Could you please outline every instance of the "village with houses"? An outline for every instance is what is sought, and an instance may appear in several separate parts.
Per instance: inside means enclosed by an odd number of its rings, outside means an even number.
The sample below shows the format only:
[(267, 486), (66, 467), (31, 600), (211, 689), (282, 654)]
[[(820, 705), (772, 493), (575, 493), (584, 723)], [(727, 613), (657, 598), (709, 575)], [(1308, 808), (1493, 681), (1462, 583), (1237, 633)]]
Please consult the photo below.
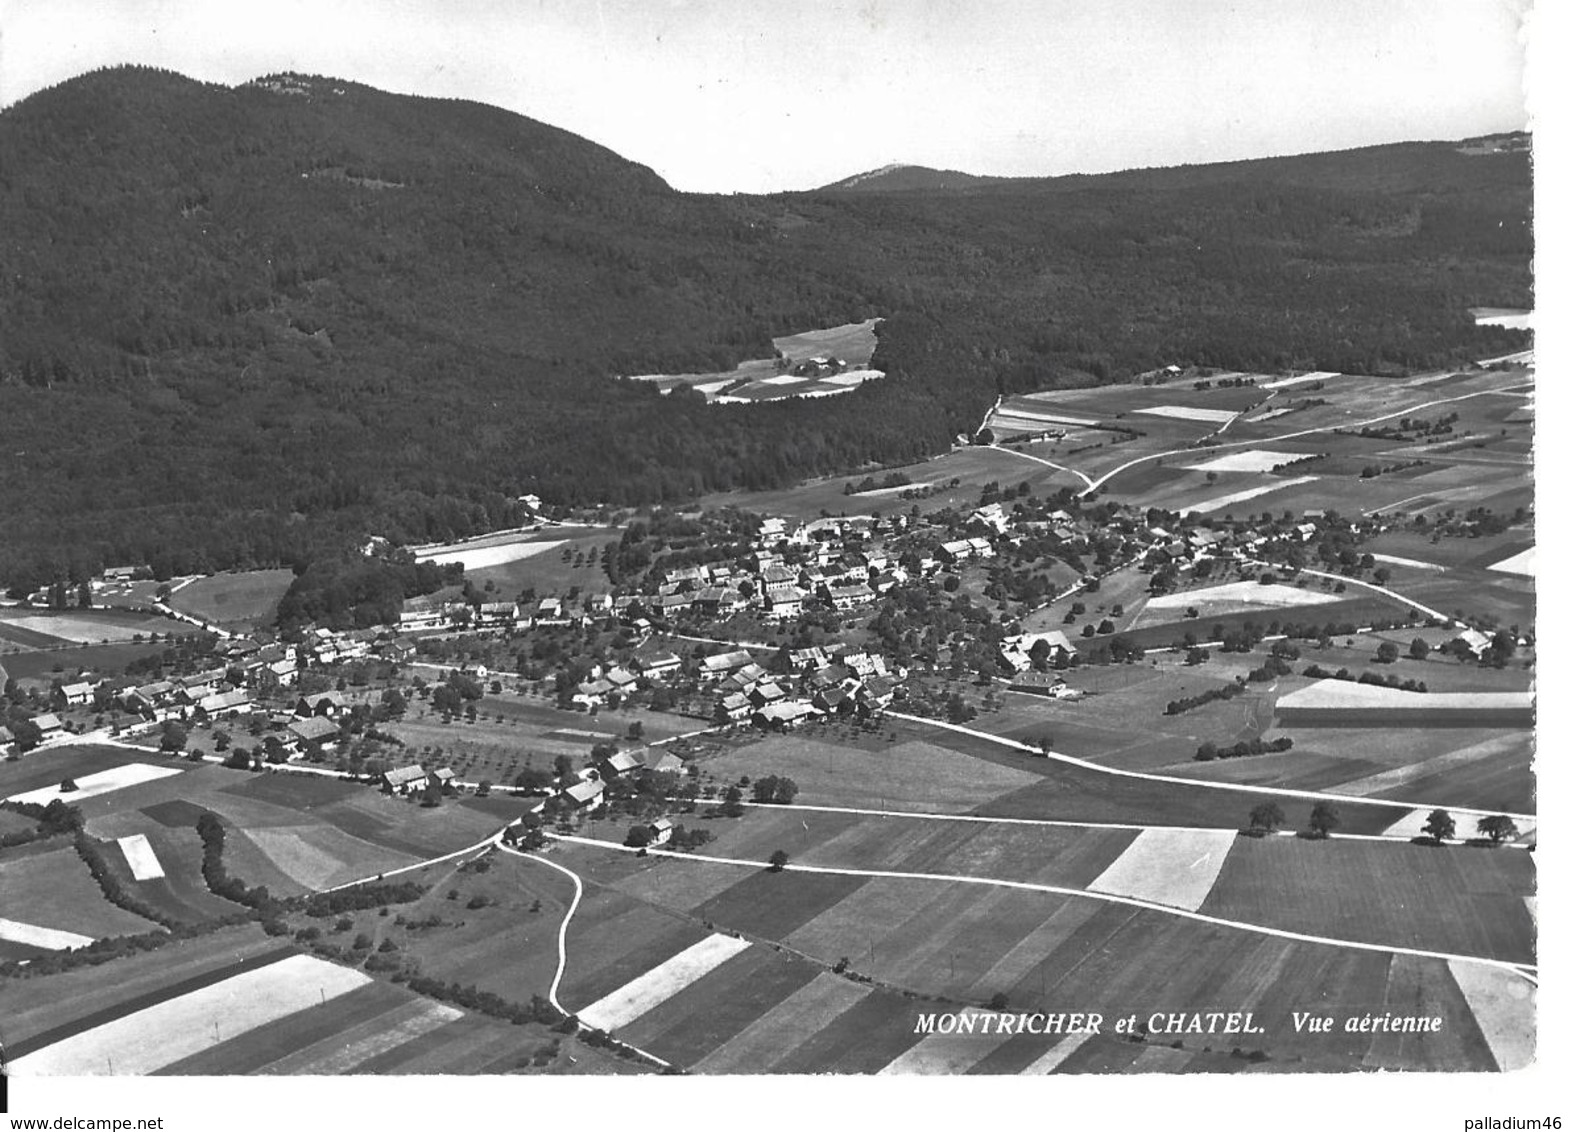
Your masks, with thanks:
[[(1248, 1043), (1159, 1045), (1101, 1034), (1022, 1036), (1009, 1057), (1067, 1072), (1181, 1060), (1205, 1072), (1266, 1065), (1335, 1069), (1372, 1056), (1394, 1067), (1508, 1068), (1527, 1056), (1521, 986), (1534, 968), (1534, 555), (1528, 451), (1530, 358), (1409, 380), (1156, 373), (1141, 386), (996, 405), (977, 433), (925, 465), (676, 508), (572, 509), (521, 496), (522, 526), (452, 543), (402, 547), (371, 534), (360, 553), (368, 569), (416, 579), (394, 605), (347, 604), (303, 620), (290, 570), (163, 578), (135, 563), (10, 597), (0, 609), (0, 972), (44, 989), (56, 976), (97, 995), (115, 969), (223, 970), (282, 942), (330, 969), (391, 988), (435, 1031), (511, 1049), (488, 1026), (524, 1026), (534, 1044), (523, 1071), (756, 1070), (756, 1025), (823, 999), (824, 1020), (781, 1065), (841, 1073), (926, 1065), (949, 1039), (913, 1030), (907, 997), (961, 1012), (1107, 1007), (1107, 997), (1068, 977), (1081, 953), (1054, 924), (1085, 922), (1104, 955), (1142, 972), (1153, 930), (1178, 930), (1178, 949), (1227, 947), (1239, 962), (1349, 963), (1326, 993), (1352, 1011), (1382, 985), (1417, 985), (1455, 1035), (1447, 1042), (1385, 1051), (1366, 1034), (1314, 1037), (1292, 1031), (1293, 982), (1267, 978), (1253, 992), (1264, 1035)], [(1430, 914), (1345, 916), (1347, 870), (1380, 870), (1431, 896)], [(40, 988), (20, 1065), (82, 1067), (102, 1044), (50, 1037), (68, 1021)], [(776, 988), (719, 1037), (702, 1022), (711, 999), (749, 971)], [(1144, 981), (1115, 1001), (1187, 1012), (1205, 1004), (1201, 983)], [(878, 1010), (866, 1048), (826, 1042), (837, 1016)], [(386, 1064), (419, 1067), (431, 1054), (412, 1042)], [(160, 1063), (196, 1073), (217, 1053)], [(327, 1048), (287, 1056), (327, 1066)], [(1467, 417), (1425, 415), (1438, 400)]]

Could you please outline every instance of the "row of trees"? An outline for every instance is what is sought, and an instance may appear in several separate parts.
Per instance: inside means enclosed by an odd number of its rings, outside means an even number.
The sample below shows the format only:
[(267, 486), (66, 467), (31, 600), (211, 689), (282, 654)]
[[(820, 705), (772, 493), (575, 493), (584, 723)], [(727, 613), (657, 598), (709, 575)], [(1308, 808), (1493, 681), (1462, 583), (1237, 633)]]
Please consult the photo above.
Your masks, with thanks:
[[(1247, 832), (1260, 836), (1274, 833), (1286, 823), (1286, 817), (1280, 805), (1274, 801), (1264, 801), (1249, 812)], [(1495, 846), (1515, 838), (1520, 832), (1515, 820), (1507, 814), (1479, 817), (1475, 823), (1476, 833)], [(1317, 802), (1310, 812), (1307, 824), (1307, 833), (1311, 838), (1325, 839), (1341, 824), (1341, 818), (1334, 804), (1324, 800)], [(1436, 846), (1455, 838), (1456, 822), (1448, 810), (1437, 808), (1428, 815), (1421, 831)]]

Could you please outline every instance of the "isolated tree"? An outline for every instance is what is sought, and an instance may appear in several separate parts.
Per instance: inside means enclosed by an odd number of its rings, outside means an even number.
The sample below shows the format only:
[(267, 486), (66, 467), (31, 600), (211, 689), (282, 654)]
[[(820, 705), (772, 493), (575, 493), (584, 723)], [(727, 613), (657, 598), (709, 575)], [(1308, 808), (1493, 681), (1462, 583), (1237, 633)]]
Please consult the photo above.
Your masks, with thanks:
[(1320, 801), (1312, 809), (1309, 820), (1309, 831), (1316, 838), (1327, 838), (1340, 823), (1340, 817), (1335, 807), (1330, 802)]
[(1476, 823), (1476, 831), (1488, 837), (1494, 845), (1518, 836), (1520, 831), (1512, 817), (1502, 814), (1479, 819)]
[(787, 866), (789, 859), (789, 855), (783, 850), (777, 849), (770, 855), (768, 871), (773, 872), (780, 872)]
[(1399, 647), (1393, 642), (1385, 641), (1378, 646), (1375, 658), (1379, 663), (1388, 664), (1395, 662), (1399, 658), (1400, 652)]
[(1253, 808), (1249, 815), (1249, 825), (1252, 830), (1257, 830), (1266, 833), (1271, 833), (1285, 823), (1286, 818), (1281, 808), (1276, 802), (1268, 801), (1260, 804)]
[(1431, 646), (1424, 639), (1415, 637), (1411, 642), (1408, 651), (1409, 658), (1418, 661), (1424, 661), (1431, 650)]
[(435, 779), (429, 779), (422, 793), (421, 805), (426, 808), (433, 808), (440, 805), (442, 796), (442, 789)]
[(176, 720), (170, 720), (165, 722), (159, 746), (162, 751), (173, 753), (182, 750), (186, 743), (188, 735), (185, 726)]
[(572, 774), (574, 767), (574, 761), (570, 755), (557, 755), (553, 762), (554, 772), (558, 778), (565, 778)]
[(1440, 844), (1454, 835), (1455, 829), (1455, 821), (1446, 810), (1438, 808), (1431, 812), (1422, 828), (1422, 832), (1430, 836), (1436, 844)]
[(80, 789), (73, 779), (67, 777), (59, 784), (59, 791), (62, 793), (72, 792)]
[(623, 844), (633, 848), (642, 849), (649, 845), (651, 838), (650, 827), (643, 823), (637, 823), (630, 827)]

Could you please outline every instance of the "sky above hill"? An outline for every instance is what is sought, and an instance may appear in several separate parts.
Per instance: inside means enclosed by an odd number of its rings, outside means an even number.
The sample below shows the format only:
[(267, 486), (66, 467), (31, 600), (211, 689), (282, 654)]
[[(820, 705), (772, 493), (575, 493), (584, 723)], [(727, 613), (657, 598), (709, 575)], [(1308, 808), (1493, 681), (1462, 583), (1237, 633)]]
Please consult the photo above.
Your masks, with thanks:
[(1133, 0), (1104, 4), (1067, 0), (269, 0), (0, 0), (0, 106), (95, 67), (135, 61), (230, 85), (283, 69), (341, 77), (394, 91), (486, 101), (568, 129), (649, 166), (680, 190), (755, 192), (810, 188), (885, 164), (910, 163), (996, 175), (1051, 175), (1323, 150), (1400, 140), (1453, 138), (1525, 127), (1525, 0)]

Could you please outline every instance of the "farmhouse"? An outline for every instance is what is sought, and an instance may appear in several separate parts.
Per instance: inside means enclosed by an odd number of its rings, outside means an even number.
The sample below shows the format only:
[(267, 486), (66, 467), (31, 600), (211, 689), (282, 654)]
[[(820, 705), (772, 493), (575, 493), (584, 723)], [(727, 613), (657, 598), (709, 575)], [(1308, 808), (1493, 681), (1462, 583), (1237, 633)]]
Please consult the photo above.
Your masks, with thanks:
[(409, 632), (431, 630), (440, 628), (446, 623), (446, 616), (440, 607), (427, 606), (400, 611), (398, 626), (399, 632)]
[(755, 684), (747, 694), (748, 701), (755, 707), (761, 707), (782, 701), (786, 698), (786, 691), (773, 681), (762, 681)]
[(617, 752), (608, 757), (601, 759), (599, 763), (603, 773), (613, 776), (641, 768), (644, 764), (638, 752)]
[(650, 653), (634, 658), (634, 663), (644, 677), (658, 680), (681, 670), (681, 660), (676, 654), (668, 651)]
[(296, 749), (303, 751), (314, 744), (324, 749), (330, 748), (338, 734), (338, 726), (329, 719), (317, 716), (291, 722), (286, 728)]
[(95, 685), (87, 682), (78, 682), (70, 684), (62, 685), (60, 692), (67, 706), (79, 706), (87, 704), (91, 701)]
[(610, 681), (603, 679), (597, 679), (578, 684), (571, 702), (583, 705), (587, 708), (603, 706), (607, 701), (607, 697), (616, 689)]
[(474, 623), (477, 628), (511, 626), (515, 621), (517, 613), (515, 604), (511, 602), (487, 602), (480, 605), (476, 611)]
[(718, 680), (750, 663), (753, 659), (746, 650), (736, 650), (703, 658), (700, 663), (700, 675), (709, 679)]
[(993, 530), (997, 533), (1002, 533), (1009, 527), (1010, 519), (1006, 513), (1002, 504), (992, 503), (979, 508), (971, 513), (969, 521), (981, 524)]
[(63, 729), (63, 725), (60, 719), (53, 713), (46, 713), (33, 717), (32, 722), (39, 730), (43, 738), (47, 738), (53, 735), (61, 733)]
[(437, 786), (445, 791), (453, 791), (456, 780), (456, 773), (450, 768), (444, 767), (431, 772), (428, 777), (428, 782)]
[(784, 585), (767, 590), (765, 600), (768, 612), (771, 617), (781, 619), (800, 617), (804, 600), (807, 595), (795, 585)]
[(561, 599), (550, 597), (540, 600), (537, 605), (532, 618), (533, 624), (537, 626), (548, 625), (562, 625), (567, 624), (567, 619), (564, 615)]
[(878, 676), (870, 679), (855, 691), (858, 699), (865, 707), (872, 709), (883, 709), (893, 702), (898, 684), (893, 678)]
[(197, 709), (210, 718), (217, 718), (224, 715), (250, 712), (253, 706), (248, 692), (242, 689), (208, 695), (197, 703)]
[(858, 584), (829, 590), (829, 597), (834, 607), (838, 610), (855, 608), (871, 602), (875, 596), (872, 590), (865, 584)]
[(629, 691), (636, 685), (638, 677), (627, 669), (616, 665), (605, 674), (605, 680), (613, 686), (615, 690), (625, 693)]
[(387, 771), (381, 775), (381, 782), (384, 789), (400, 794), (407, 794), (424, 787), (427, 781), (427, 772), (417, 764)]
[(847, 714), (855, 708), (855, 699), (841, 687), (831, 687), (818, 690), (812, 699), (813, 706), (828, 714)]
[(170, 681), (159, 681), (135, 688), (122, 697), (122, 704), (128, 710), (148, 715), (157, 708), (169, 702), (175, 694), (175, 686)]
[(298, 678), (298, 664), (294, 659), (286, 658), (261, 666), (256, 672), (255, 677), (257, 686), (264, 691), (269, 692), (293, 686)]
[(641, 753), (644, 765), (647, 770), (658, 773), (682, 773), (685, 765), (680, 757), (665, 751), (652, 747)]
[(793, 672), (803, 672), (828, 665), (829, 659), (825, 649), (817, 646), (792, 650), (789, 654), (790, 667)]
[(574, 808), (587, 809), (595, 809), (604, 802), (605, 783), (598, 779), (591, 779), (574, 784), (563, 791), (563, 795)]
[(1276, 706), (1277, 720), (1282, 727), (1402, 727), (1406, 728), (1469, 727), (1526, 728), (1534, 724), (1534, 692), (1507, 692), (1421, 693), (1326, 678), (1280, 698)]
[(808, 703), (796, 700), (768, 704), (754, 712), (752, 718), (754, 725), (763, 728), (790, 729), (803, 720), (818, 715), (818, 710)]
[(1062, 631), (1054, 630), (1049, 632), (1026, 634), (1008, 638), (1001, 643), (1000, 652), (1001, 662), (1014, 674), (1032, 669), (1034, 652), (1044, 657), (1045, 662), (1051, 665), (1067, 664), (1078, 652)]
[(650, 824), (649, 829), (650, 836), (649, 845), (661, 845), (669, 841), (674, 831), (674, 825), (668, 818), (659, 818)]
[(315, 715), (322, 716), (337, 716), (347, 708), (347, 701), (342, 692), (330, 691), (298, 698), (294, 710), (296, 715), (303, 717)]
[(718, 706), (718, 715), (730, 721), (739, 721), (748, 717), (753, 710), (753, 706), (747, 696), (740, 692), (733, 692), (723, 697)]

